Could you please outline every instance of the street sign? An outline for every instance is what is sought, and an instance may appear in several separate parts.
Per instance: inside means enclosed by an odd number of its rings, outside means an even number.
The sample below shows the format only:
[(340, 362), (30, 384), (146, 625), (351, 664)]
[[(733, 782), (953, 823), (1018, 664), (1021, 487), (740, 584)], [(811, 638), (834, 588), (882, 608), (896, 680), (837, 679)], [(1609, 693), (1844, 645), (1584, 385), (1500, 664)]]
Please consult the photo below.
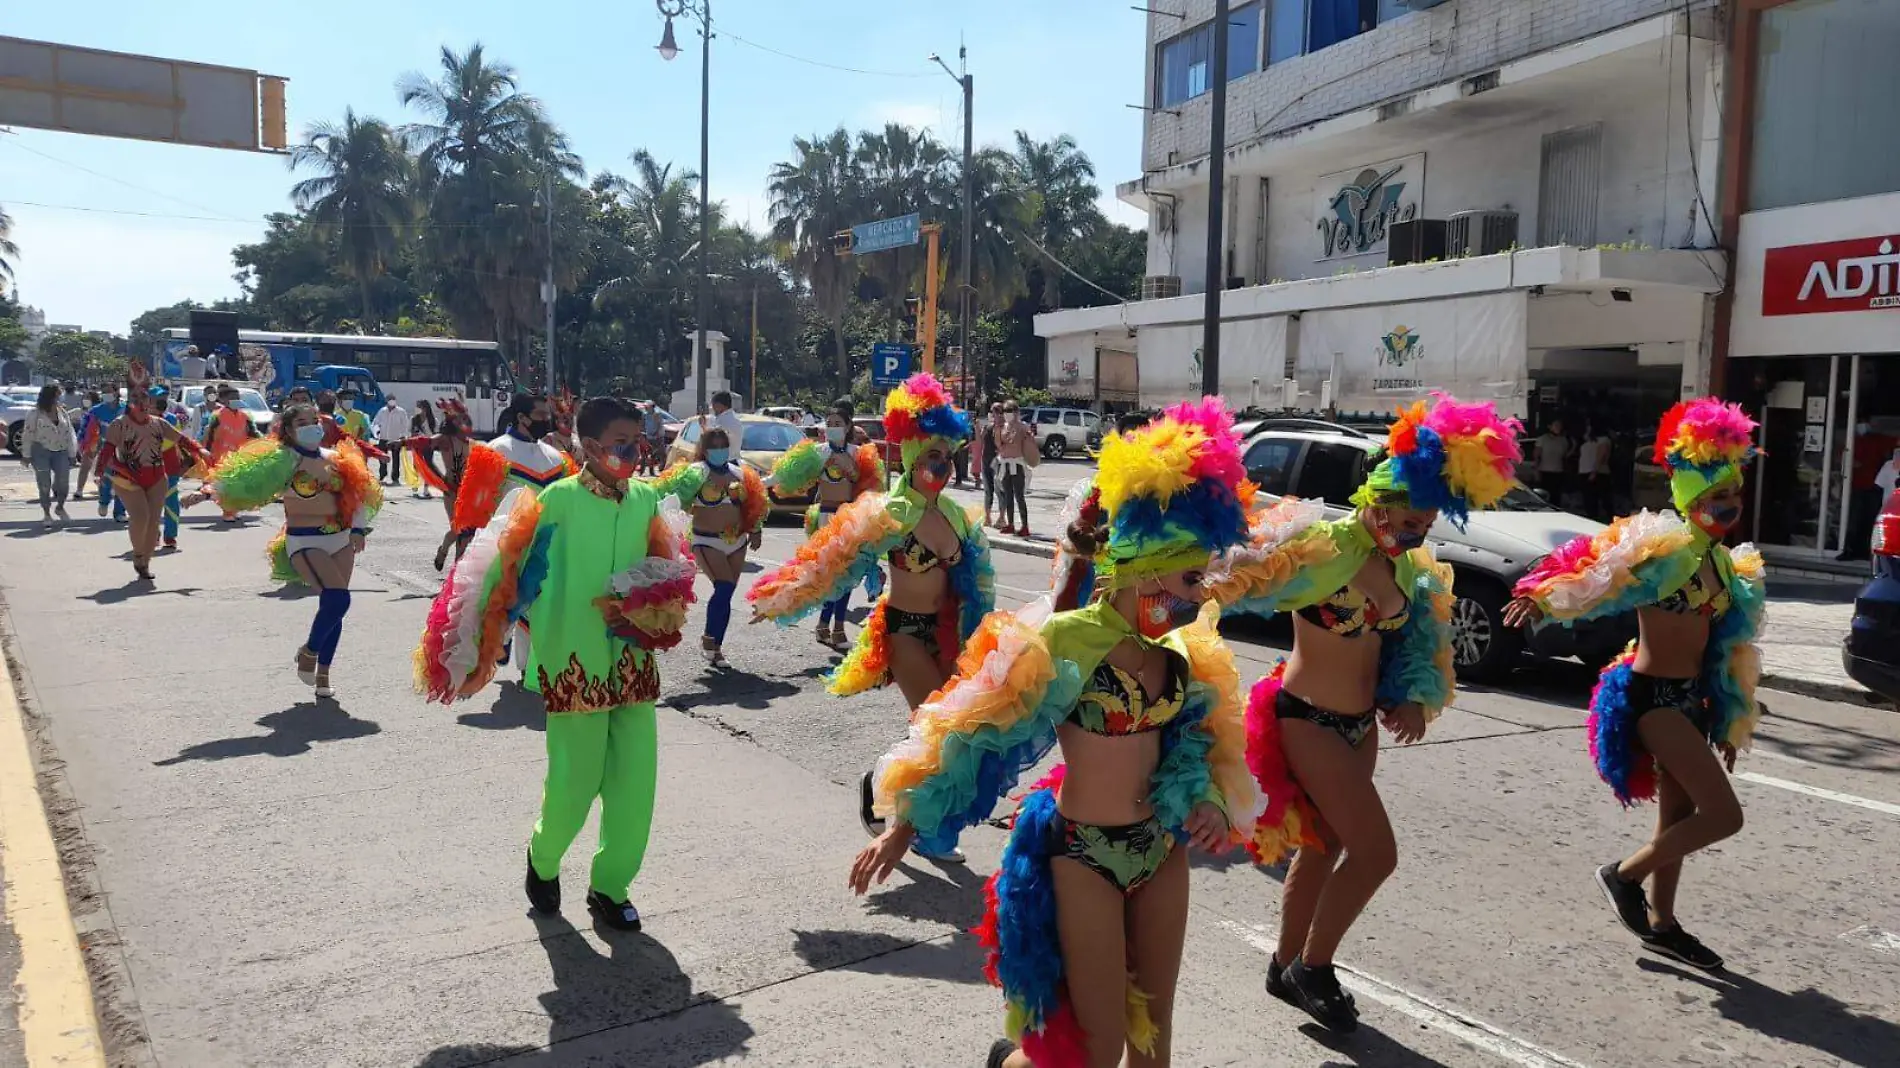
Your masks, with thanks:
[(892, 387), (902, 384), (911, 374), (912, 346), (900, 343), (877, 343), (873, 345), (872, 360), (872, 379), (874, 385)]
[(913, 214), (852, 226), (852, 255), (862, 255), (916, 244), (920, 241), (921, 227), (920, 214)]

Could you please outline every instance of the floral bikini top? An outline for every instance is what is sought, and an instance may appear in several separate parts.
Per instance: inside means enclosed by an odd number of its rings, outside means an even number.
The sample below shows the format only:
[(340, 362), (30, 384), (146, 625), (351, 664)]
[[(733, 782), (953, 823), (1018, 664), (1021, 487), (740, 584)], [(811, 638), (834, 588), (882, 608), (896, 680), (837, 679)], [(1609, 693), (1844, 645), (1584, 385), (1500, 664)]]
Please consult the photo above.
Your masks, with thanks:
[(1731, 606), (1732, 598), (1726, 584), (1722, 582), (1718, 574), (1705, 583), (1702, 568), (1698, 567), (1688, 580), (1678, 589), (1656, 602), (1655, 607), (1671, 614), (1693, 614), (1715, 617), (1725, 614)]
[(1094, 670), (1069, 715), (1069, 721), (1091, 734), (1106, 736), (1128, 736), (1160, 729), (1181, 712), (1186, 700), (1186, 666), (1179, 656), (1169, 652), (1166, 680), (1159, 695), (1149, 698), (1134, 675), (1103, 659)]
[(1410, 604), (1388, 617), (1381, 616), (1377, 602), (1349, 583), (1324, 600), (1298, 609), (1299, 617), (1342, 637), (1359, 637), (1369, 628), (1376, 632), (1389, 633), (1402, 629), (1410, 619)]
[(894, 564), (913, 574), (921, 574), (939, 567), (950, 568), (960, 563), (962, 559), (962, 546), (947, 556), (940, 556), (921, 541), (913, 530), (891, 553), (891, 559)]
[(716, 486), (709, 477), (699, 488), (695, 494), (694, 503), (699, 506), (715, 506), (726, 503), (739, 504), (744, 500), (743, 482), (736, 478), (726, 483), (724, 487)]
[(341, 477), (333, 471), (323, 474), (316, 474), (300, 466), (293, 473), (289, 481), (289, 490), (299, 498), (310, 499), (325, 493), (335, 494), (341, 492), (343, 485)]

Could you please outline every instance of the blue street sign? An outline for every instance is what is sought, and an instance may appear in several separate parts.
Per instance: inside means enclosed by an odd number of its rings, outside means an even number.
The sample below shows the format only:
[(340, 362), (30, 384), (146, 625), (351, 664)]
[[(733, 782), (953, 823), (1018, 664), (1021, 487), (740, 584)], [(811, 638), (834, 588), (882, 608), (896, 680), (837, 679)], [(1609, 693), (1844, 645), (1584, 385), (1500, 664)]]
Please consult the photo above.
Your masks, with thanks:
[(920, 239), (921, 228), (920, 215), (913, 213), (905, 216), (862, 224), (852, 227), (852, 255), (862, 255), (917, 244)]
[(900, 343), (877, 343), (873, 345), (872, 360), (872, 379), (874, 385), (892, 387), (902, 384), (911, 374), (912, 346)]

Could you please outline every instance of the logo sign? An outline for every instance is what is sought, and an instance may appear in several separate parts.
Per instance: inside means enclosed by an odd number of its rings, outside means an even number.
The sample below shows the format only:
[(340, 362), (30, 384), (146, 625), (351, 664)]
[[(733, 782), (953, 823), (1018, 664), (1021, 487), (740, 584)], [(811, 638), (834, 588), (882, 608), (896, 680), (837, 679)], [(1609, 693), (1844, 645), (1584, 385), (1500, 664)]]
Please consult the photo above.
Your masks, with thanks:
[(920, 241), (921, 225), (920, 214), (913, 213), (905, 216), (862, 224), (852, 227), (852, 253), (857, 256), (916, 244)]
[(1317, 184), (1315, 215), (1322, 260), (1384, 253), (1392, 224), (1410, 221), (1418, 216), (1423, 185), (1424, 155), (1417, 155), (1322, 177)]
[(901, 343), (878, 343), (873, 346), (872, 359), (872, 377), (874, 385), (894, 387), (900, 384), (911, 375), (912, 347)]
[(1061, 361), (1061, 373), (1064, 379), (1069, 382), (1078, 382), (1080, 378), (1080, 368), (1079, 359), (1072, 358)]
[[(1374, 377), (1373, 386), (1374, 392), (1391, 391), (1415, 392), (1425, 387), (1418, 365), (1426, 358), (1426, 347), (1419, 332), (1403, 325), (1399, 325), (1381, 337), (1377, 356), (1379, 368), (1392, 370)], [(1403, 371), (1408, 365), (1412, 365), (1409, 372)]]
[(1771, 316), (1900, 309), (1900, 234), (1770, 249), (1765, 252), (1762, 315)]

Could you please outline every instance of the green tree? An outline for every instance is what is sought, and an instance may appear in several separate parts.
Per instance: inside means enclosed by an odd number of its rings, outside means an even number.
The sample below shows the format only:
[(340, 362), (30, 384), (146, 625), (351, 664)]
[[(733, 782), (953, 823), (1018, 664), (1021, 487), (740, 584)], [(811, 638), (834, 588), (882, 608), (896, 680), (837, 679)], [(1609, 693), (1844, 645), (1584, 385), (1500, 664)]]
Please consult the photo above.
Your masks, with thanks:
[(12, 224), (11, 217), (0, 206), (0, 293), (4, 293), (8, 283), (13, 279), (12, 261), (17, 260), (20, 254), (19, 246), (11, 240)]
[(850, 136), (841, 126), (826, 136), (794, 139), (794, 159), (773, 164), (769, 185), (773, 235), (798, 276), (809, 288), (812, 299), (831, 328), (835, 359), (834, 386), (841, 391), (850, 385), (850, 353), (845, 340), (844, 319), (855, 294), (857, 258), (836, 255), (833, 235), (862, 220), (859, 216), (860, 192)]
[(122, 378), (126, 370), (126, 359), (114, 352), (110, 341), (88, 334), (69, 332), (51, 333), (41, 339), (35, 363), (46, 377), (66, 381), (78, 381), (90, 384), (101, 384)]
[(319, 234), (336, 245), (346, 270), (357, 285), (361, 322), (372, 330), (381, 323), (372, 295), (372, 285), (399, 253), (400, 245), (415, 213), (410, 199), (412, 162), (392, 128), (377, 118), (359, 116), (347, 107), (341, 125), (321, 120), (307, 129), (303, 143), (294, 148), (286, 161), (293, 168), (319, 172), (297, 183), (290, 192), (293, 200)]
[[(1104, 222), (1096, 202), (1100, 194), (1092, 163), (1071, 135), (1063, 134), (1049, 141), (1038, 141), (1020, 129), (1015, 134), (1015, 162), (1023, 193), (1029, 232), (1047, 254), (1062, 258), (1074, 242), (1092, 232)], [(1041, 284), (1040, 298), (1045, 308), (1061, 308), (1061, 271), (1045, 257), (1031, 252), (1040, 268)]]
[(2, 316), (0, 320), (0, 354), (15, 354), (23, 352), (28, 342), (28, 335), (24, 327), (18, 319), (11, 316)]

